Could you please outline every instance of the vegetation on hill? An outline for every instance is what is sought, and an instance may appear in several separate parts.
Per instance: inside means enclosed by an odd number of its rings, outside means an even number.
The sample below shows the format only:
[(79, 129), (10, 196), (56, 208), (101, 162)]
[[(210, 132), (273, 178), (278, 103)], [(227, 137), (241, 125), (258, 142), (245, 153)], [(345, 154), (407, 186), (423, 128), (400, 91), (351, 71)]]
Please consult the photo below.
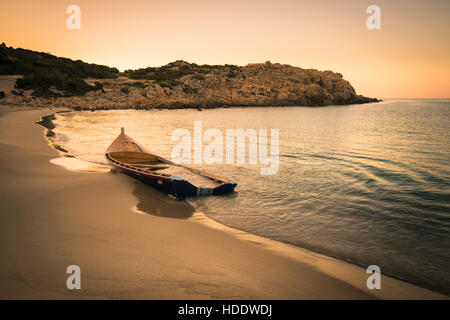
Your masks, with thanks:
[(0, 47), (0, 75), (24, 75), (23, 79), (18, 79), (16, 83), (16, 88), (26, 90), (30, 89), (34, 90), (33, 95), (42, 97), (66, 95), (82, 95), (89, 91), (102, 89), (100, 85), (92, 86), (86, 83), (83, 79), (90, 78), (106, 79), (117, 78), (119, 73), (118, 69), (100, 65), (86, 63), (80, 60), (75, 61), (70, 59), (57, 57), (47, 53), (39, 52), (17, 48), (8, 47), (3, 43)]
[[(9, 75), (17, 74), (25, 75), (16, 81), (16, 89), (33, 90), (33, 97), (65, 97), (60, 99), (30, 99), (20, 90), (12, 90), (1, 102), (17, 105), (21, 103), (31, 104), (55, 103), (76, 109), (88, 107), (92, 109), (137, 108), (198, 108), (228, 106), (317, 106), (355, 104), (374, 102), (379, 100), (358, 95), (350, 83), (339, 73), (294, 67), (289, 65), (269, 62), (249, 64), (245, 66), (226, 65), (200, 65), (179, 60), (160, 67), (151, 67), (119, 73), (118, 69), (53, 56), (49, 54), (8, 47), (4, 44), (0, 46), (0, 74)], [(85, 78), (107, 79), (111, 80), (98, 82), (93, 85), (86, 83)]]
[(182, 60), (179, 60), (160, 67), (151, 67), (134, 70), (126, 70), (123, 74), (131, 79), (139, 79), (154, 80), (158, 82), (176, 85), (176, 80), (188, 75), (194, 75), (195, 78), (200, 79), (204, 79), (203, 74), (211, 73), (215, 71), (219, 71), (225, 68), (229, 68), (233, 70), (239, 69), (240, 67), (232, 65), (227, 65), (223, 66), (219, 65), (200, 65), (193, 63), (189, 63)]

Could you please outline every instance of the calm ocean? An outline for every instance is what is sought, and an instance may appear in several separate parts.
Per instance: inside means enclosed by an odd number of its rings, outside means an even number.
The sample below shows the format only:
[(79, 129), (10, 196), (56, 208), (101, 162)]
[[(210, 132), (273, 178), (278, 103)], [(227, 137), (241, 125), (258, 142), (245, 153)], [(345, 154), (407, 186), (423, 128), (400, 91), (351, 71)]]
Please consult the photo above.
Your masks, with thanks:
[(58, 115), (56, 123), (57, 142), (78, 158), (89, 161), (106, 163), (103, 152), (120, 132), (120, 127), (125, 127), (127, 134), (152, 151), (170, 159), (172, 149), (177, 142), (171, 140), (172, 130), (182, 127), (193, 132), (194, 121), (203, 120), (203, 129), (216, 128), (225, 134), (226, 129), (279, 129), (280, 166), (277, 175), (260, 176), (260, 165), (203, 165), (210, 172), (238, 181), (238, 186), (235, 193), (226, 196), (191, 198), (192, 204), (211, 218), (231, 227), (305, 248), (366, 267), (373, 264), (380, 266), (382, 272), (444, 293), (450, 294), (450, 100), (388, 100), (377, 104), (312, 108), (304, 107), (230, 108), (226, 109), (141, 111), (133, 110), (67, 113)]

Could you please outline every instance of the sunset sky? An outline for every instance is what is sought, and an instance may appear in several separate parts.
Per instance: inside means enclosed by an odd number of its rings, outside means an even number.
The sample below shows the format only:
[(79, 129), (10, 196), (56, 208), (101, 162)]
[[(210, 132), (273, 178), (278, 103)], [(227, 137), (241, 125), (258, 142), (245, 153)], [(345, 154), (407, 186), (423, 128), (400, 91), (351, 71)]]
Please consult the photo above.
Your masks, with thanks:
[[(450, 0), (395, 0), (390, 1), (374, 0), (317, 0), (313, 1), (291, 0), (218, 0), (167, 0), (163, 1), (143, 0), (53, 0), (30, 0), (12, 1), (2, 0), (0, 13), (0, 41), (10, 46), (42, 51), (74, 59), (117, 67), (121, 70), (163, 65), (169, 62), (180, 59), (201, 64), (231, 64), (244, 65), (248, 63), (270, 61), (302, 67), (341, 72), (352, 84), (358, 93), (367, 96), (385, 98), (450, 98)], [(381, 7), (381, 30), (368, 30), (366, 26), (367, 15), (366, 10), (371, 3)], [(71, 3), (81, 7), (81, 30), (69, 30), (66, 26), (67, 15), (66, 10)]]

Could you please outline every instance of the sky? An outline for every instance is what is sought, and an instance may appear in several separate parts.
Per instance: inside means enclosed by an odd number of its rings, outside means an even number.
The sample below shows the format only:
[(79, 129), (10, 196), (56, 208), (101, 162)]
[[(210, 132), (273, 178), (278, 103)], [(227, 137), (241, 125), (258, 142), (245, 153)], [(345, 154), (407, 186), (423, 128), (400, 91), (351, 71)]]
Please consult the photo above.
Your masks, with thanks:
[[(10, 46), (46, 52), (56, 55), (116, 67), (121, 70), (163, 65), (179, 59), (200, 64), (232, 64), (241, 65), (269, 61), (301, 67), (340, 72), (354, 87), (359, 95), (381, 98), (450, 98), (450, 0), (338, 0), (316, 0), (312, 1), (296, 0), (167, 0), (161, 1), (145, 0), (30, 0), (10, 1), (2, 0), (0, 14), (0, 41)], [(365, 24), (370, 15), (366, 12), (368, 5), (379, 5), (381, 12), (381, 30), (369, 30)], [(66, 12), (68, 5), (78, 5), (81, 11), (81, 29), (68, 30), (66, 22), (70, 15)]]

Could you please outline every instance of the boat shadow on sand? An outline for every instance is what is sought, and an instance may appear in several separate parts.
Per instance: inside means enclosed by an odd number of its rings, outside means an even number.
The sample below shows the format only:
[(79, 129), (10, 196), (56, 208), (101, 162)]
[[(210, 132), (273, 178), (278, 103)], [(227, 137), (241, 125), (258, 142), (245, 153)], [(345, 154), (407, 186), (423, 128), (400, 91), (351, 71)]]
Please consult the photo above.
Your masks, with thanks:
[(140, 212), (145, 213), (161, 217), (183, 219), (188, 219), (195, 213), (195, 209), (192, 205), (185, 201), (177, 201), (171, 198), (166, 194), (160, 192), (150, 187), (144, 183), (130, 177), (133, 182), (133, 195), (137, 198), (138, 202), (135, 208)]

